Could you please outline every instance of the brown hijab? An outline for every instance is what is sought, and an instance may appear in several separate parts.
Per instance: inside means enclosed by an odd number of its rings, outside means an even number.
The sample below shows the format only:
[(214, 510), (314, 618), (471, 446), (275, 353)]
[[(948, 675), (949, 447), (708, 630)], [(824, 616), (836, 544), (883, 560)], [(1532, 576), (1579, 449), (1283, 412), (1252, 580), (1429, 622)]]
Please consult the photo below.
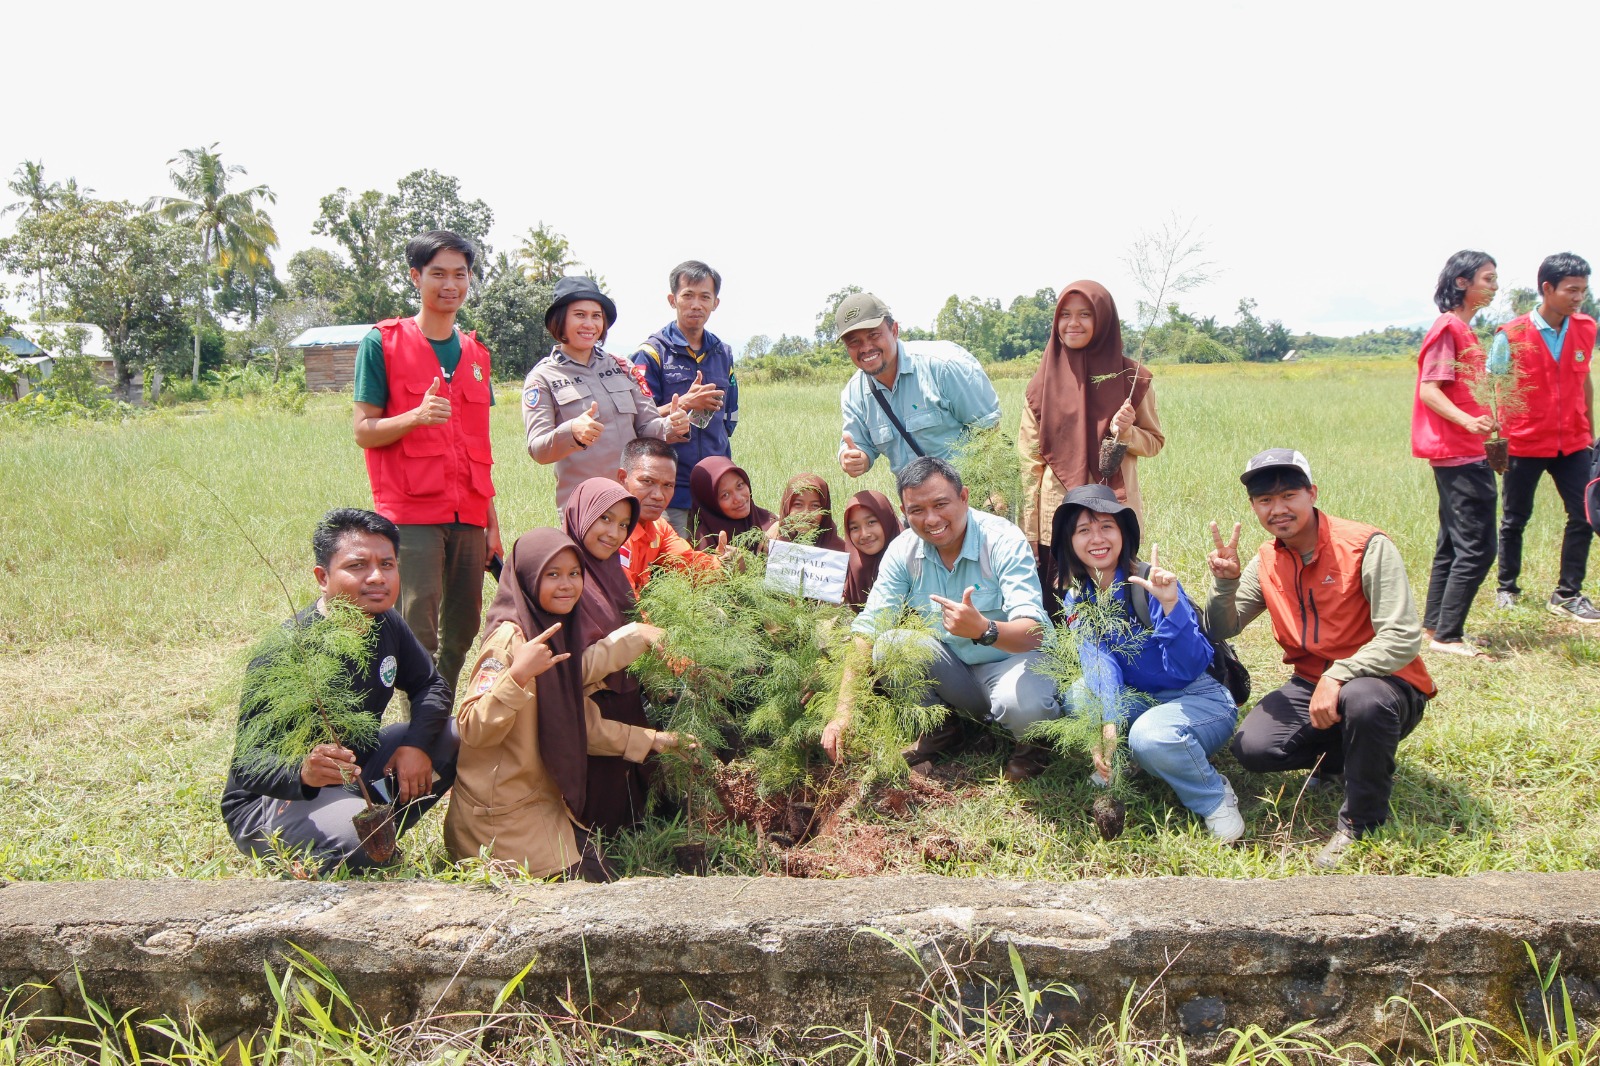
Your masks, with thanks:
[(506, 621), (515, 623), (529, 641), (559, 622), (561, 627), (547, 643), (553, 654), (569, 653), (569, 658), (550, 667), (535, 679), (538, 743), (542, 761), (559, 788), (570, 811), (583, 812), (587, 788), (587, 734), (583, 702), (582, 655), (587, 645), (580, 633), (579, 609), (564, 615), (552, 615), (538, 604), (539, 579), (552, 560), (564, 550), (572, 550), (581, 562), (582, 549), (558, 529), (538, 528), (521, 535), (512, 546), (484, 624), (485, 639)]
[[(850, 547), (840, 535), (833, 516), (830, 489), (825, 479), (813, 473), (802, 473), (790, 479), (785, 487), (780, 507), (779, 520), (783, 531), (781, 539), (788, 540), (808, 539), (813, 546), (846, 553)], [(821, 496), (822, 508), (814, 520), (797, 511), (801, 491), (816, 491)], [(817, 532), (814, 539), (808, 538), (812, 528)]]
[(750, 515), (740, 519), (733, 519), (724, 515), (717, 504), (717, 484), (726, 473), (733, 472), (744, 478), (747, 484), (751, 483), (747, 472), (724, 456), (710, 456), (698, 462), (691, 472), (690, 483), (692, 502), (688, 518), (688, 525), (697, 538), (697, 547), (705, 551), (715, 547), (719, 533), (726, 532), (730, 541), (752, 529), (765, 529), (778, 519), (771, 512), (752, 504)]
[(862, 555), (852, 542), (847, 544), (850, 557), (844, 593), (844, 604), (858, 610), (864, 606), (870, 590), (876, 579), (883, 556), (889, 544), (904, 530), (890, 500), (881, 492), (867, 490), (855, 493), (847, 502), (843, 511), (843, 520), (848, 530), (850, 510), (858, 507), (870, 511), (883, 527), (885, 539), (884, 548), (874, 555)]
[[(562, 511), (565, 534), (575, 543), (585, 575), (584, 589), (577, 611), (582, 626), (585, 645), (594, 643), (623, 626), (636, 603), (636, 597), (618, 553), (602, 560), (590, 553), (583, 538), (601, 515), (619, 502), (628, 501), (632, 512), (627, 531), (630, 536), (639, 521), (639, 502), (617, 480), (592, 478), (581, 483), (568, 498)], [(605, 686), (613, 692), (624, 693), (637, 688), (637, 680), (624, 668), (608, 676)]]
[[(1137, 408), (1151, 385), (1149, 371), (1123, 355), (1120, 321), (1112, 296), (1100, 283), (1085, 280), (1072, 283), (1061, 292), (1040, 366), (1027, 385), (1025, 401), (1038, 423), (1041, 456), (1067, 489), (1099, 482), (1099, 443), (1109, 432), (1110, 422), (1132, 391), (1131, 403)], [(1076, 292), (1088, 300), (1093, 309), (1094, 332), (1086, 349), (1069, 350), (1060, 340), (1057, 324), (1070, 294)], [(1120, 470), (1108, 481), (1120, 500), (1126, 494)]]

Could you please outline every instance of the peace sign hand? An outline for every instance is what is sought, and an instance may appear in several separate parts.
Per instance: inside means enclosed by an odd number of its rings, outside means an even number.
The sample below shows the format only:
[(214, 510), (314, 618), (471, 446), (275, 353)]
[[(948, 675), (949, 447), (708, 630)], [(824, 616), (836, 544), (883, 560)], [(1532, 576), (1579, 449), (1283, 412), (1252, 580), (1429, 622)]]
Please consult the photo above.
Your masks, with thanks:
[(1164, 612), (1169, 613), (1175, 607), (1178, 596), (1178, 585), (1177, 576), (1171, 571), (1161, 568), (1159, 561), (1159, 546), (1153, 543), (1150, 556), (1149, 568), (1147, 577), (1141, 577), (1135, 574), (1128, 577), (1128, 582), (1144, 589), (1149, 595), (1160, 603)]
[(960, 603), (937, 595), (930, 595), (930, 600), (942, 610), (942, 624), (945, 631), (954, 636), (975, 640), (987, 631), (989, 620), (972, 604), (973, 586), (965, 589)]
[(1223, 541), (1217, 523), (1213, 520), (1209, 526), (1216, 547), (1208, 554), (1207, 559), (1213, 578), (1220, 580), (1236, 580), (1240, 578), (1241, 570), (1238, 548), (1241, 527), (1240, 523), (1235, 522), (1231, 537), (1227, 542)]
[(511, 675), (518, 685), (526, 687), (527, 683), (555, 665), (570, 658), (570, 653), (555, 654), (547, 643), (561, 628), (561, 623), (557, 623), (535, 637), (519, 646), (514, 654), (510, 668)]

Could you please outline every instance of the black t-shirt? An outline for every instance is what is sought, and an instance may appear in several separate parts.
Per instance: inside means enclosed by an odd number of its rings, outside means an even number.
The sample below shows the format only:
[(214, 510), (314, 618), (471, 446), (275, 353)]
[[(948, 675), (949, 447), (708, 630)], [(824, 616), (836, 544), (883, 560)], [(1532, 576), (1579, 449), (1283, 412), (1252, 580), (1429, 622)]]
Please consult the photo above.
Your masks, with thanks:
[[(394, 608), (376, 617), (377, 633), (372, 657), (364, 672), (351, 674), (352, 688), (364, 694), (363, 711), (379, 722), (396, 687), (406, 692), (410, 700), (412, 717), (403, 744), (428, 751), (446, 725), (452, 709), (452, 695), (432, 659), (398, 613)], [(306, 786), (300, 779), (298, 764), (251, 772), (240, 770), (237, 749), (221, 801), (224, 817), (262, 795), (284, 800), (311, 800), (321, 789)], [(287, 625), (308, 625), (315, 617), (315, 603), (298, 613)], [(360, 761), (373, 752), (350, 746)]]

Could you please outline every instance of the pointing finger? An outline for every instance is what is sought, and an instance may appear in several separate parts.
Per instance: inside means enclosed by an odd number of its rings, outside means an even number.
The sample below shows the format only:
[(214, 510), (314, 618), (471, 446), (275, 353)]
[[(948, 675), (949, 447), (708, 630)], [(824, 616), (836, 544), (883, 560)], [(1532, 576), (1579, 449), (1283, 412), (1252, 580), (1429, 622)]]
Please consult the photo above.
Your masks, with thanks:
[(571, 658), (571, 652), (565, 652), (552, 656), (551, 661), (551, 665), (557, 664)]
[(540, 634), (534, 639), (533, 643), (544, 644), (546, 643), (561, 629), (562, 623), (556, 623)]
[(956, 602), (940, 596), (930, 594), (930, 600), (935, 604), (945, 609), (953, 609), (959, 606)]

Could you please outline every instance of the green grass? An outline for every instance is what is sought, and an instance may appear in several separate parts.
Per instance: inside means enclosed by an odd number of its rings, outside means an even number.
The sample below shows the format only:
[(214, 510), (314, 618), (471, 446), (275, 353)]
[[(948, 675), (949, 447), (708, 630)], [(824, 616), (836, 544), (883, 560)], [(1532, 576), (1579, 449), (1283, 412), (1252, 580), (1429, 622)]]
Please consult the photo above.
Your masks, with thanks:
[[(350, 437), (348, 399), (321, 396), (300, 417), (237, 401), (157, 413), (120, 425), (4, 428), (0, 438), (0, 781), (13, 799), (0, 810), (0, 874), (15, 878), (230, 876), (268, 868), (240, 858), (224, 833), (215, 804), (225, 775), (243, 649), (289, 609), (274, 579), (199, 481), (225, 498), (303, 602), (311, 595), (309, 529), (328, 507), (370, 502), (362, 456)], [(1486, 590), (1469, 624), (1502, 655), (1494, 664), (1430, 658), (1441, 693), (1400, 751), (1393, 825), (1352, 854), (1351, 871), (1459, 874), (1488, 869), (1569, 870), (1600, 864), (1600, 638), (1542, 612), (1554, 578), (1561, 517), (1553, 489), (1544, 485), (1527, 535), (1526, 606), (1495, 612)], [(1147, 537), (1196, 595), (1203, 595), (1208, 520), (1244, 522), (1247, 549), (1262, 539), (1236, 479), (1246, 457), (1271, 444), (1298, 447), (1310, 457), (1328, 511), (1378, 524), (1398, 542), (1420, 599), (1434, 539), (1436, 498), (1427, 465), (1409, 456), (1410, 362), (1367, 359), (1286, 366), (1158, 367), (1158, 394), (1168, 449), (1142, 464)], [(1216, 846), (1158, 782), (1136, 780), (1126, 836), (1104, 845), (1086, 820), (1088, 764), (1063, 761), (1023, 788), (999, 782), (997, 754), (969, 756), (943, 775), (948, 796), (922, 797), (903, 817), (862, 804), (850, 840), (821, 845), (815, 873), (853, 873), (848, 849), (880, 850), (887, 869), (1034, 877), (1187, 873), (1273, 877), (1307, 871), (1312, 842), (1331, 828), (1338, 801), (1298, 796), (1303, 774), (1255, 777), (1220, 759), (1245, 802), (1248, 842), (1239, 849)], [(748, 386), (734, 455), (751, 473), (758, 502), (773, 504), (785, 479), (803, 469), (826, 475), (838, 501), (859, 487), (891, 488), (886, 469), (853, 483), (837, 470), (837, 386), (801, 384)], [(554, 520), (552, 473), (525, 457), (516, 393), (503, 389), (493, 422), (501, 521), (509, 535)], [(617, 847), (632, 872), (667, 872), (677, 826), (656, 821)], [(721, 873), (775, 870), (776, 854), (742, 831), (719, 843), (713, 862)], [(1286, 676), (1267, 626), (1256, 622), (1239, 643), (1261, 693)], [(436, 813), (407, 842), (408, 864), (392, 876), (446, 876)], [(1007, 427), (1015, 429), (1025, 378), (999, 380)]]

